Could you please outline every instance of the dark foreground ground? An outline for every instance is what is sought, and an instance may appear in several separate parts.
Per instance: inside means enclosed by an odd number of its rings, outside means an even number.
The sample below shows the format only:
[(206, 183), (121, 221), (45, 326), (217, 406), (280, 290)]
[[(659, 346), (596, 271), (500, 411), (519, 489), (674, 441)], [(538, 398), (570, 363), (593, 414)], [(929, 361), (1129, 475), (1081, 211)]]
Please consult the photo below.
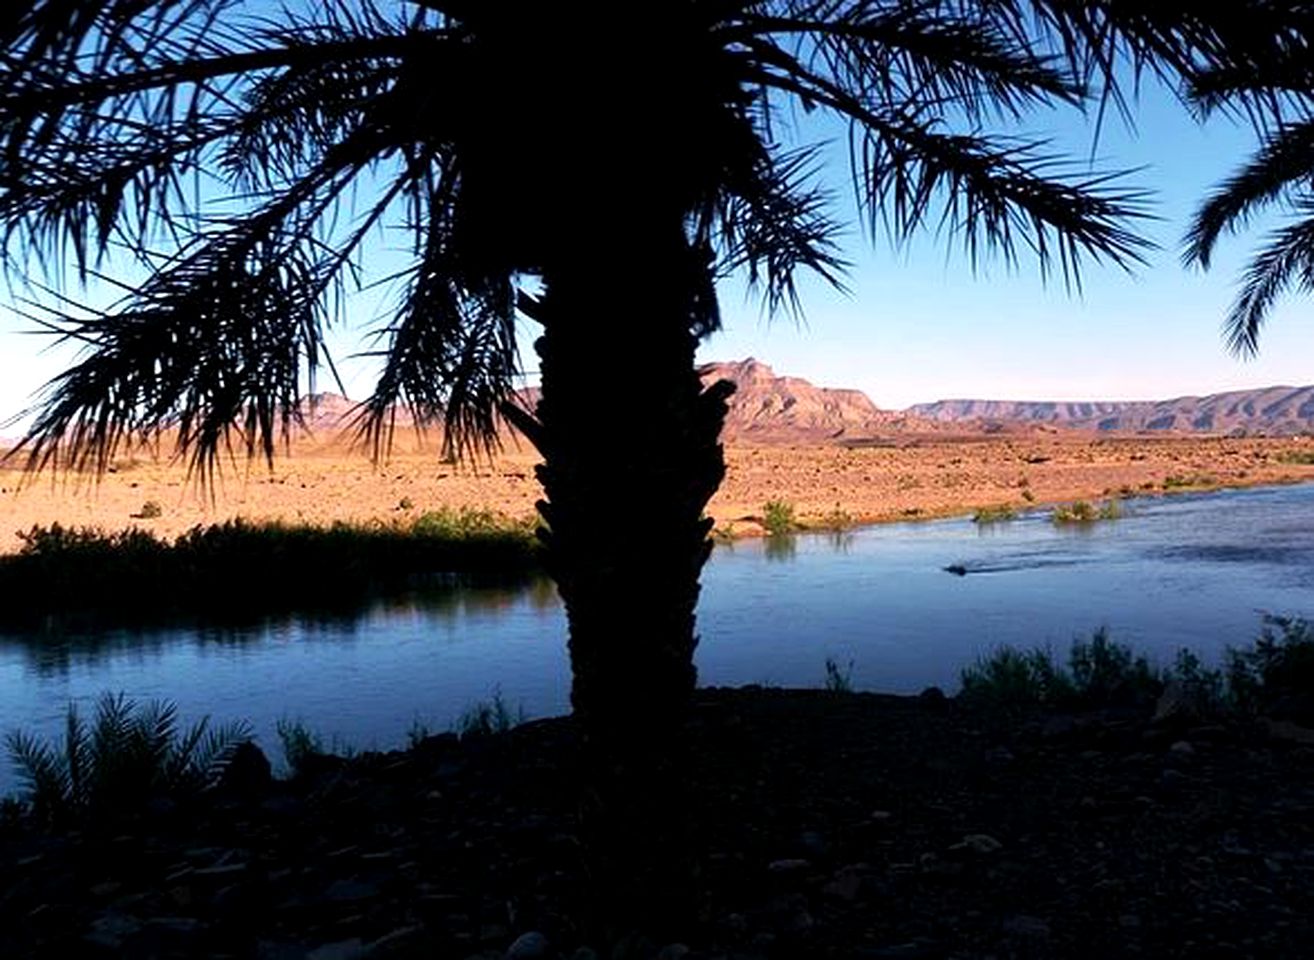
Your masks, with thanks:
[[(678, 942), (627, 954), (663, 958), (1301, 957), (1314, 955), (1314, 750), (1304, 729), (1255, 721), (1230, 725), (1152, 724), (1146, 716), (1104, 714), (983, 722), (951, 701), (803, 691), (701, 691), (689, 815), (696, 839), (702, 919)], [(434, 737), (412, 752), (369, 756), (187, 812), (160, 805), (149, 819), (100, 837), (45, 838), (9, 827), (0, 836), (0, 957), (64, 957), (455, 958), (603, 958), (613, 957), (611, 944), (590, 943), (580, 921), (583, 891), (569, 720), (545, 720), (485, 738)]]

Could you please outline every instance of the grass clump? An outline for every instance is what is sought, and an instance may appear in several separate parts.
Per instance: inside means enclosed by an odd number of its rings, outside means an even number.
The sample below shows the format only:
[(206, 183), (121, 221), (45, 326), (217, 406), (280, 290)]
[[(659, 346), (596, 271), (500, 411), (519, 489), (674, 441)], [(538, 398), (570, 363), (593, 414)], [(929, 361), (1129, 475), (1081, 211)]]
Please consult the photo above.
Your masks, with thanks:
[(147, 500), (142, 505), (138, 512), (132, 516), (138, 519), (155, 519), (160, 518), (163, 514), (163, 509), (159, 502), (154, 500)]
[(1078, 500), (1070, 504), (1056, 506), (1051, 515), (1052, 522), (1058, 525), (1079, 525), (1118, 519), (1123, 516), (1122, 504), (1116, 498), (1097, 505), (1085, 500)]
[(1204, 488), (1216, 486), (1218, 481), (1214, 475), (1206, 473), (1191, 473), (1187, 474), (1173, 474), (1166, 476), (1162, 482), (1163, 490), (1199, 488)]
[(1130, 647), (1111, 641), (1106, 629), (1100, 629), (1087, 641), (1073, 641), (1066, 667), (1059, 664), (1049, 648), (1037, 648), (1025, 652), (1005, 645), (961, 672), (962, 696), (967, 703), (993, 708), (1088, 708), (1139, 703), (1153, 699), (1162, 690), (1163, 682), (1144, 656), (1134, 656)]
[(1314, 450), (1288, 450), (1279, 454), (1276, 458), (1279, 463), (1290, 465), (1314, 465)]
[(982, 525), (1010, 521), (1016, 519), (1018, 515), (1016, 509), (1008, 503), (978, 508), (974, 513), (972, 519), (975, 524)]
[(24, 788), (24, 800), (38, 819), (62, 824), (118, 820), (147, 813), (149, 802), (157, 799), (184, 800), (216, 784), (237, 746), (251, 738), (250, 728), (243, 723), (212, 727), (206, 717), (184, 730), (178, 725), (177, 708), (172, 702), (154, 701), (143, 706), (122, 694), (105, 693), (97, 702), (94, 719), (86, 723), (72, 702), (67, 709), (63, 742), (46, 742), (19, 731), (7, 736), (8, 750)]
[(1314, 720), (1314, 625), (1304, 619), (1266, 615), (1260, 637), (1250, 647), (1227, 650), (1225, 666), (1226, 696), (1230, 706), (1246, 712), (1271, 712)]
[(782, 536), (794, 532), (797, 528), (797, 524), (794, 505), (788, 501), (778, 500), (770, 500), (764, 506), (763, 525), (769, 536)]
[(843, 669), (834, 658), (827, 656), (824, 662), (825, 674), (825, 689), (831, 693), (842, 694), (849, 694), (854, 691), (852, 676), (854, 663), (851, 659)]
[(1103, 628), (1087, 641), (1074, 641), (1066, 666), (1059, 664), (1047, 647), (1023, 651), (1005, 645), (961, 672), (961, 697), (969, 704), (993, 710), (1012, 711), (1031, 708), (1085, 709), (1149, 704), (1165, 693), (1177, 706), (1198, 717), (1251, 716), (1261, 714), (1292, 719), (1305, 724), (1314, 723), (1314, 625), (1299, 618), (1266, 615), (1260, 637), (1249, 646), (1227, 649), (1221, 669), (1207, 667), (1193, 651), (1181, 649), (1170, 666), (1158, 670), (1143, 656), (1134, 655), (1130, 647), (1113, 642)]
[(111, 533), (91, 528), (36, 526), (19, 535), (23, 543), (18, 554), (0, 557), (0, 594), (24, 597), (25, 603), (0, 607), (0, 626), (31, 630), (50, 620), (64, 626), (201, 618), (226, 622), (283, 610), (341, 607), (414, 586), (419, 576), (446, 574), (501, 581), (529, 575), (538, 568), (538, 543), (531, 524), (481, 510), (430, 511), (409, 522), (316, 526), (234, 520), (205, 527), (198, 526), (170, 541), (138, 528)]
[(464, 710), (456, 722), (456, 733), (462, 738), (483, 736), (505, 733), (514, 727), (525, 722), (526, 716), (522, 706), (513, 713), (503, 697), (500, 688), (496, 688), (489, 699), (477, 702)]

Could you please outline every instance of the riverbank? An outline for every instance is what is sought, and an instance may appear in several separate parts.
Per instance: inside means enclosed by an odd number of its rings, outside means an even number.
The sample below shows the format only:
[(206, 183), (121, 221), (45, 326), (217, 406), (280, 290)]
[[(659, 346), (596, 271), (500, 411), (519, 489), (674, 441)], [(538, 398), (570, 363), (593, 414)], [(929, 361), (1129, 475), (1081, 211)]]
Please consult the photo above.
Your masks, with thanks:
[[(1253, 957), (1304, 955), (1314, 930), (1314, 749), (1304, 728), (1253, 720), (1206, 724), (1179, 716), (1155, 723), (1149, 709), (991, 718), (950, 699), (747, 688), (700, 691), (691, 736), (687, 822), (693, 834), (699, 919), (678, 936), (689, 952), (662, 943), (626, 957), (740, 958)], [(589, 958), (610, 955), (610, 945), (589, 939), (576, 796), (578, 778), (572, 721), (537, 721), (496, 736), (427, 738), (411, 751), (327, 761), (296, 782), (256, 782), (192, 810), (158, 804), (148, 818), (67, 838), (0, 827), (0, 910), (19, 921), (0, 926), (0, 950), (7, 956), (453, 957)]]
[[(727, 477), (707, 510), (724, 536), (762, 534), (765, 503), (774, 501), (790, 504), (799, 523), (812, 528), (972, 514), (978, 509), (1008, 505), (1018, 510), (1072, 501), (1314, 480), (1314, 440), (1302, 438), (1093, 437), (1080, 434), (958, 439), (904, 437), (885, 446), (727, 447)], [(213, 492), (196, 489), (182, 465), (141, 453), (120, 458), (99, 482), (88, 476), (24, 478), (15, 465), (0, 468), (0, 554), (20, 549), (18, 533), (35, 526), (95, 527), (112, 532), (131, 526), (171, 539), (192, 529), (241, 517), (248, 522), (319, 526), (407, 522), (433, 509), (482, 509), (515, 518), (530, 518), (541, 492), (533, 471), (537, 458), (527, 449), (509, 449), (491, 461), (465, 466), (441, 463), (435, 447), (401, 449), (378, 470), (360, 453), (332, 443), (300, 443), (268, 473), (260, 466), (231, 468)], [(645, 506), (636, 502), (631, 516), (614, 518), (618, 528), (642, 533)]]

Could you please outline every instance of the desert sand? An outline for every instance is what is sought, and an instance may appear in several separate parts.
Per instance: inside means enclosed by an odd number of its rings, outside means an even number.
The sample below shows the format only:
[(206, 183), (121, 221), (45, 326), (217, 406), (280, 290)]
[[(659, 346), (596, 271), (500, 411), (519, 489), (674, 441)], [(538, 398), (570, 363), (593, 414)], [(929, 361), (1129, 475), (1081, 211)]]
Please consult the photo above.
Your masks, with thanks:
[[(1291, 452), (1314, 453), (1310, 438), (1102, 437), (1057, 433), (1032, 437), (904, 438), (857, 447), (820, 444), (727, 447), (727, 478), (708, 510), (722, 533), (738, 536), (762, 533), (760, 518), (767, 500), (793, 503), (799, 521), (820, 525), (836, 519), (865, 523), (970, 513), (981, 507), (1008, 504), (1020, 509), (1080, 499), (1157, 494), (1191, 488), (1314, 481), (1314, 466), (1282, 462)], [(529, 515), (541, 493), (533, 471), (538, 456), (525, 446), (509, 448), (491, 461), (460, 465), (442, 462), (436, 444), (412, 444), (376, 467), (366, 453), (337, 442), (299, 442), (268, 471), (263, 462), (231, 464), (210, 492), (189, 478), (185, 463), (142, 451), (119, 457), (104, 476), (45, 473), (32, 478), (12, 461), (0, 468), (0, 551), (11, 552), (22, 546), (18, 532), (53, 523), (115, 530), (136, 526), (170, 538), (196, 525), (237, 518), (305, 523), (401, 521), (439, 507), (482, 507), (516, 517)], [(643, 506), (636, 502), (633, 517), (616, 518), (617, 527), (642, 533)], [(158, 517), (140, 517), (148, 502), (159, 506)]]

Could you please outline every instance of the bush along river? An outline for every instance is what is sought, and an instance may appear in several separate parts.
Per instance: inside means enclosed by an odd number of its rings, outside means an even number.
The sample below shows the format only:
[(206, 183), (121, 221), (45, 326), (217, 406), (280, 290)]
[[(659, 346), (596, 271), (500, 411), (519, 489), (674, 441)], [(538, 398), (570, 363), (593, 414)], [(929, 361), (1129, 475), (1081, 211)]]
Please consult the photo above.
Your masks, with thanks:
[[(1262, 615), (1314, 616), (1314, 484), (1128, 501), (1117, 519), (1056, 525), (1046, 509), (989, 525), (958, 519), (866, 527), (840, 533), (719, 544), (705, 571), (699, 618), (698, 672), (703, 685), (821, 686), (829, 659), (859, 689), (908, 694), (933, 684), (953, 693), (961, 669), (998, 646), (1051, 646), (1061, 660), (1074, 639), (1088, 638), (1097, 628), (1165, 666), (1183, 646), (1214, 662), (1226, 646), (1247, 644), (1260, 633)], [(448, 730), (472, 705), (498, 695), (513, 713), (538, 718), (568, 711), (569, 683), (564, 616), (551, 583), (533, 579), (524, 586), (421, 587), (350, 613), (292, 615), (242, 627), (122, 629), (40, 637), (0, 636), (0, 730), (56, 735), (71, 699), (89, 714), (102, 691), (122, 691), (138, 701), (175, 700), (184, 719), (250, 720), (262, 747), (277, 757), (279, 721), (301, 722), (327, 745), (360, 749), (398, 747), (412, 730)], [(0, 767), (0, 794), (15, 787), (7, 764)]]

